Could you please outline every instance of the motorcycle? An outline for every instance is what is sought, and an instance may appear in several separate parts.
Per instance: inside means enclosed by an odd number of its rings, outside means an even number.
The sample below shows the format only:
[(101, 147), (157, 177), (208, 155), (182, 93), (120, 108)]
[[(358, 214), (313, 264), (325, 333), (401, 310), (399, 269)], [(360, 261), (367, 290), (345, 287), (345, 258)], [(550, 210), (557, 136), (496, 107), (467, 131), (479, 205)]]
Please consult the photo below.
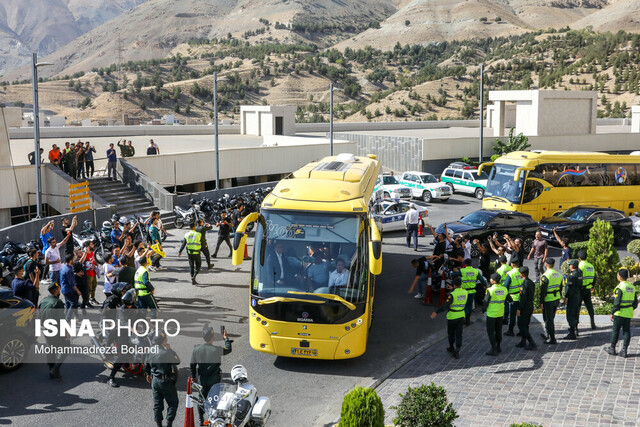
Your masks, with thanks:
[(199, 383), (192, 383), (192, 392), (191, 397), (204, 411), (205, 419), (210, 427), (225, 427), (229, 426), (238, 427), (257, 427), (266, 425), (271, 415), (271, 403), (269, 398), (264, 396), (258, 397), (256, 388), (247, 382), (247, 372), (243, 365), (235, 365), (230, 372), (235, 385), (224, 383), (218, 383), (211, 388), (205, 400), (202, 387)]
[(174, 224), (176, 228), (183, 228), (185, 224), (189, 224), (197, 220), (201, 219), (205, 219), (204, 213), (198, 209), (192, 206), (187, 211), (179, 206), (175, 206), (174, 211), (175, 215)]
[(95, 259), (98, 264), (104, 264), (106, 254), (112, 250), (112, 245), (110, 241), (110, 234), (104, 233), (104, 223), (103, 226), (103, 230), (93, 229), (90, 221), (85, 221), (83, 225), (85, 227), (78, 233), (71, 234), (74, 242), (74, 246), (83, 248), (86, 241), (92, 241), (94, 244), (94, 253)]

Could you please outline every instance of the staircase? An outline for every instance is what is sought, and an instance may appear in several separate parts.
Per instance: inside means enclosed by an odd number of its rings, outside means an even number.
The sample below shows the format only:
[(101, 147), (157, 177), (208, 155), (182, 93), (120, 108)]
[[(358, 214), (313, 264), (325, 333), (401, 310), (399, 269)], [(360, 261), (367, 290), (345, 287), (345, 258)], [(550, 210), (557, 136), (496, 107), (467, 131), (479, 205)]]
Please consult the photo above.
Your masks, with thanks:
[(89, 188), (91, 192), (101, 197), (109, 203), (115, 205), (117, 214), (127, 216), (135, 213), (141, 215), (148, 214), (152, 211), (157, 209), (152, 202), (143, 196), (133, 191), (127, 186), (119, 181), (113, 181), (103, 177), (89, 179)]

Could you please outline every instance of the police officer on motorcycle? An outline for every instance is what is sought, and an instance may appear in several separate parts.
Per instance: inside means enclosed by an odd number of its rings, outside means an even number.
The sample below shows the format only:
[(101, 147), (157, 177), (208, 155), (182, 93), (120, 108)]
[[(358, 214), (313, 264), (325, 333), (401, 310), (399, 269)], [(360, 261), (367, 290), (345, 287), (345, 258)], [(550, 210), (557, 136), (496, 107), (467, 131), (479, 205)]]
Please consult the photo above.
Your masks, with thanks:
[[(209, 326), (205, 326), (202, 332), (205, 343), (195, 346), (192, 354), (190, 366), (191, 375), (202, 387), (202, 394), (205, 398), (213, 385), (221, 382), (221, 370), (220, 366), (221, 356), (229, 354), (232, 350), (232, 341), (228, 337), (226, 330), (223, 331), (224, 341), (224, 348), (221, 355), (220, 348), (213, 345), (214, 339), (214, 333), (213, 328)], [(202, 408), (198, 405), (198, 412), (200, 425), (204, 425), (204, 413)]]

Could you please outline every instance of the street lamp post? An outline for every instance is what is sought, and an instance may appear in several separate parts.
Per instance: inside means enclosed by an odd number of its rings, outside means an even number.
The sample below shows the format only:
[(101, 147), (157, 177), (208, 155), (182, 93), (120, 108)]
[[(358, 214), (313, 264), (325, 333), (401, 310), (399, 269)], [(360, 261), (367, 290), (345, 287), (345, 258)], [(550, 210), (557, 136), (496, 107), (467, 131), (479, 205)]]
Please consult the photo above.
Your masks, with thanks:
[(215, 70), (213, 73), (213, 94), (214, 116), (214, 121), (215, 159), (215, 163), (216, 175), (215, 182), (216, 190), (220, 190), (219, 181), (219, 145), (218, 122), (218, 117), (217, 94), (217, 73)]
[(332, 156), (334, 155), (333, 138), (333, 83), (330, 83), (330, 131), (329, 129), (330, 135), (330, 155)]
[(479, 162), (482, 163), (483, 161), (483, 115), (484, 107), (483, 96), (484, 90), (483, 86), (484, 86), (483, 82), (484, 72), (484, 64), (480, 64), (480, 95), (479, 100), (480, 98), (480, 127), (479, 150)]
[(37, 53), (32, 53), (32, 77), (33, 99), (34, 138), (34, 152), (35, 160), (36, 182), (36, 198), (37, 208), (36, 219), (42, 218), (42, 194), (41, 175), (40, 170), (41, 166), (40, 147), (39, 111), (38, 98), (38, 67), (42, 66), (53, 65), (52, 63), (46, 62), (37, 63)]

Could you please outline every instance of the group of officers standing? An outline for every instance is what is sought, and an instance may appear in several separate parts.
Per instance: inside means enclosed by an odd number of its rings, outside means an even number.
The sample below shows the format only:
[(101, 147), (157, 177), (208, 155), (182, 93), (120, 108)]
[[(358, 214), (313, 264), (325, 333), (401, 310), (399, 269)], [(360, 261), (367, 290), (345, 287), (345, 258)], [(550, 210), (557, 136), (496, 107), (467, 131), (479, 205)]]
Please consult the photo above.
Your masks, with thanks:
[[(438, 313), (446, 312), (449, 347), (447, 349), (455, 359), (459, 357), (464, 326), (470, 324), (470, 318), (477, 292), (483, 292), (482, 311), (486, 317), (486, 329), (491, 348), (485, 354), (496, 357), (501, 351), (502, 336), (516, 336), (514, 329), (518, 325), (520, 341), (515, 347), (533, 350), (538, 348), (528, 328), (536, 305), (542, 309), (545, 331), (541, 334), (545, 344), (556, 345), (555, 316), (561, 301), (566, 308), (566, 317), (569, 328), (567, 335), (561, 339), (576, 340), (579, 336), (578, 328), (580, 311), (583, 301), (590, 317), (591, 329), (596, 329), (593, 304), (591, 298), (596, 278), (594, 266), (586, 260), (586, 251), (580, 250), (577, 258), (569, 261), (570, 271), (566, 276), (554, 269), (556, 261), (552, 258), (545, 258), (545, 270), (540, 279), (540, 297), (535, 301), (536, 284), (529, 278), (529, 268), (522, 265), (517, 256), (512, 256), (509, 265), (504, 255), (499, 258), (499, 265), (495, 273), (491, 274), (488, 285), (481, 271), (472, 266), (471, 259), (466, 259), (459, 270), (452, 273), (452, 285), (445, 285), (450, 292), (444, 303), (432, 313), (431, 318), (436, 318)], [(627, 358), (631, 336), (630, 321), (638, 302), (635, 286), (628, 281), (629, 271), (622, 269), (617, 272), (618, 285), (614, 291), (614, 300), (610, 318), (613, 323), (610, 345), (603, 349), (609, 354)], [(623, 332), (623, 345), (620, 353), (616, 349), (621, 328)], [(503, 334), (502, 329), (505, 324), (509, 328)], [(419, 271), (427, 268), (420, 269), (414, 260), (413, 264)]]

